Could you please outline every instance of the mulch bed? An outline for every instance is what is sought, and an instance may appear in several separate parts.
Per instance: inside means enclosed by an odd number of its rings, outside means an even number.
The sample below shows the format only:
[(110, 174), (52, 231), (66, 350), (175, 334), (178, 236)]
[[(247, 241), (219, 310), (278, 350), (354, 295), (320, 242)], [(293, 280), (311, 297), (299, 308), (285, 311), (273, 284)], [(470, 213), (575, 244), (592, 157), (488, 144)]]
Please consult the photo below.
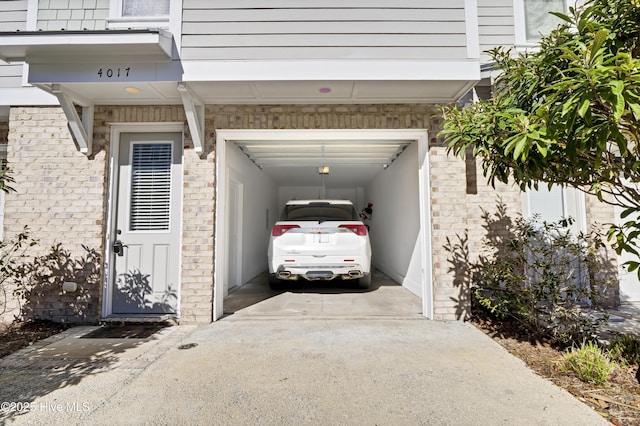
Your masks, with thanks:
[(17, 351), (38, 341), (59, 333), (67, 329), (67, 325), (50, 322), (40, 321), (35, 321), (31, 322), (16, 323), (8, 325), (0, 324), (0, 358)]
[(640, 384), (636, 378), (637, 366), (618, 366), (607, 383), (601, 386), (597, 386), (583, 382), (575, 376), (563, 369), (562, 349), (557, 348), (546, 342), (532, 339), (530, 333), (513, 323), (507, 322), (498, 322), (480, 314), (475, 314), (471, 320), (472, 324), (488, 335), (515, 356), (523, 360), (533, 371), (574, 395), (579, 400), (586, 404), (616, 426), (640, 426)]

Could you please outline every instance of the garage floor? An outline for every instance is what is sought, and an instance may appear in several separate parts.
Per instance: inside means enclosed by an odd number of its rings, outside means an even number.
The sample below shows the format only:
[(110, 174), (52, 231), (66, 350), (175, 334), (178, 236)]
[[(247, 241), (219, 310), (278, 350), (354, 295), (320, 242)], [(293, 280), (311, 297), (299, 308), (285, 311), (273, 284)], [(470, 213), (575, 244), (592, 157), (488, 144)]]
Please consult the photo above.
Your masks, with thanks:
[(382, 273), (375, 270), (371, 287), (366, 290), (358, 289), (355, 284), (348, 281), (324, 282), (293, 282), (286, 291), (274, 291), (269, 288), (266, 274), (257, 277), (231, 293), (224, 301), (224, 311), (226, 316), (232, 315), (232, 319), (264, 317), (300, 316), (309, 317), (321, 316), (327, 317), (369, 317), (373, 316), (410, 317), (422, 318), (422, 300)]

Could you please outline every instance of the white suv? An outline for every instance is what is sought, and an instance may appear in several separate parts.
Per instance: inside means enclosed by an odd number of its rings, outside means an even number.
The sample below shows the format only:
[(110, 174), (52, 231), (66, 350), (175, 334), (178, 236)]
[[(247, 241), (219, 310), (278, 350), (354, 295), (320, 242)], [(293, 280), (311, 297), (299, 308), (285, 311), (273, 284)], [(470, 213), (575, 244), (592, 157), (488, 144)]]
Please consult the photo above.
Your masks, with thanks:
[(360, 288), (368, 288), (371, 282), (371, 249), (367, 227), (359, 219), (351, 200), (293, 200), (286, 203), (281, 219), (273, 226), (268, 249), (269, 275), (269, 283), (272, 289), (280, 289), (284, 281), (293, 281), (303, 278), (310, 281), (338, 279), (349, 280), (358, 280)]

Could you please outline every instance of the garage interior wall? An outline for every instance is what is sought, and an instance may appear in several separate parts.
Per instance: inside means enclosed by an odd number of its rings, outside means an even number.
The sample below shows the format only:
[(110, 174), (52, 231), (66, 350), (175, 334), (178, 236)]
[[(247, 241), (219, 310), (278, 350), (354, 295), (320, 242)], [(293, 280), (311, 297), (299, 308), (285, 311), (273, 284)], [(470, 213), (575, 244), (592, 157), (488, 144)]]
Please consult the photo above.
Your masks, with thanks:
[(227, 163), (229, 172), (243, 183), (242, 216), (241, 224), (242, 228), (241, 242), (230, 241), (230, 244), (241, 244), (242, 249), (241, 262), (242, 266), (241, 273), (241, 283), (245, 283), (265, 271), (267, 264), (267, 259), (266, 255), (271, 227), (279, 214), (278, 195), (278, 186), (271, 178), (248, 159), (236, 145), (227, 142)]
[(402, 284), (416, 295), (422, 297), (419, 235), (420, 229), (420, 217), (418, 171), (418, 146), (414, 141), (404, 151), (387, 169), (382, 171), (366, 188), (365, 193), (367, 200), (373, 203), (373, 215), (369, 224), (373, 262), (377, 268), (395, 281)]

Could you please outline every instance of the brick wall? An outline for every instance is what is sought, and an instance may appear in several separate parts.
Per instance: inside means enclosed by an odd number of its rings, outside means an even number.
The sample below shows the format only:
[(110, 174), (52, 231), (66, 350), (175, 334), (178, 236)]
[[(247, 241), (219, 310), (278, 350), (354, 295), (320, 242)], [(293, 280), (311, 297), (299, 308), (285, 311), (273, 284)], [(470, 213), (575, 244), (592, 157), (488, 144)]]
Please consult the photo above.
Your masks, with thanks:
[[(16, 301), (12, 298), (7, 296), (4, 292), (0, 292), (0, 323), (8, 322), (13, 319), (13, 314), (17, 308)], [(0, 122), (0, 144), (6, 144), (8, 140), (9, 124), (8, 122)], [(0, 193), (0, 207), (4, 208), (4, 196)]]
[(270, 105), (266, 106), (260, 105), (226, 105), (224, 106), (207, 106), (207, 128), (234, 129), (396, 129), (419, 128), (432, 129), (431, 118), (437, 112), (431, 105)]
[[(17, 192), (5, 195), (4, 234), (6, 239), (11, 239), (27, 225), (31, 236), (38, 240), (39, 244), (30, 250), (31, 257), (48, 254), (52, 246), (58, 244), (74, 258), (86, 255), (83, 245), (102, 254), (103, 248), (102, 235), (104, 226), (106, 153), (99, 141), (94, 148), (94, 154), (90, 159), (78, 152), (67, 128), (67, 121), (61, 109), (56, 107), (13, 107), (10, 112), (7, 156), (15, 182), (14, 186)], [(60, 287), (51, 288), (49, 293), (38, 301), (36, 316), (59, 321), (81, 322), (97, 320), (99, 311), (100, 280), (91, 284), (78, 275), (79, 292), (63, 294)], [(15, 311), (4, 314), (4, 320), (11, 319)]]
[(109, 14), (109, 0), (38, 0), (37, 29), (45, 31), (76, 30), (102, 30), (106, 29), (106, 20)]
[(587, 225), (591, 230), (595, 229), (604, 234), (605, 245), (599, 250), (599, 254), (601, 265), (597, 271), (592, 271), (594, 280), (601, 284), (600, 291), (603, 300), (600, 301), (606, 306), (611, 307), (620, 305), (620, 286), (618, 272), (618, 258), (615, 252), (606, 241), (606, 230), (609, 224), (617, 222), (614, 207), (600, 201), (595, 197), (589, 195), (586, 199), (586, 207)]

